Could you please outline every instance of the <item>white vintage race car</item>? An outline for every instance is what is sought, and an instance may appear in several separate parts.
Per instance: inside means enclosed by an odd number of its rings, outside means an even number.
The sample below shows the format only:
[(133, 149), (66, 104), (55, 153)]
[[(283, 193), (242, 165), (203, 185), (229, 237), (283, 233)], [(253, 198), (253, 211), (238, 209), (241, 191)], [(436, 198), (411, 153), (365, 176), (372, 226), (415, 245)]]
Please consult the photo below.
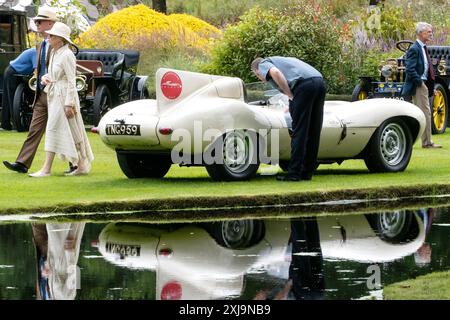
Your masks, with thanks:
[[(247, 101), (247, 90), (241, 79), (161, 68), (156, 73), (156, 100), (139, 100), (126, 103), (111, 110), (100, 121), (98, 130), (104, 143), (116, 151), (119, 164), (125, 175), (130, 178), (149, 177), (163, 177), (174, 163), (187, 166), (205, 166), (210, 176), (216, 180), (245, 180), (255, 175), (261, 163), (278, 164), (286, 171), (290, 156), (290, 142), (289, 129), (291, 120), (282, 99), (269, 98), (265, 103)], [(424, 113), (408, 102), (390, 99), (371, 99), (355, 102), (329, 101), (325, 103), (324, 118), (318, 158), (318, 163), (339, 163), (347, 159), (364, 159), (370, 172), (394, 172), (403, 171), (410, 161), (413, 144), (426, 127)]]

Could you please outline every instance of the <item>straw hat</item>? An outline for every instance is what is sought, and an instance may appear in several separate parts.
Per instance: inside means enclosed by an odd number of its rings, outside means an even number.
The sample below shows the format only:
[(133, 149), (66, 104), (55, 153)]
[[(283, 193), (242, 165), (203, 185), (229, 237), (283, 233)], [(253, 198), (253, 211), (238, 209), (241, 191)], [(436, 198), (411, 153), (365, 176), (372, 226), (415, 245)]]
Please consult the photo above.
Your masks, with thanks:
[(43, 20), (58, 21), (57, 14), (55, 9), (48, 6), (42, 6), (40, 7), (39, 7), (37, 16), (31, 19), (35, 20), (33, 21)]
[(71, 30), (70, 27), (65, 24), (61, 22), (55, 22), (55, 23), (51, 29), (45, 32), (50, 35), (58, 36), (64, 39), (71, 44), (75, 46), (73, 42), (70, 39)]

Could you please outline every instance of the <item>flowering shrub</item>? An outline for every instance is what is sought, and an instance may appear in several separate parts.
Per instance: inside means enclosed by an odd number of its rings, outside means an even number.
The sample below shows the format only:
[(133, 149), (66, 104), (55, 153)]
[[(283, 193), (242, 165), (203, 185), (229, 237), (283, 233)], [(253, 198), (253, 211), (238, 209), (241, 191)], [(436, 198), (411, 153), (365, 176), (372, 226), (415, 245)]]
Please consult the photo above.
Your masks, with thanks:
[(38, 43), (42, 42), (42, 39), (36, 32), (30, 31), (27, 35), (30, 47), (36, 46)]
[(141, 4), (126, 8), (108, 15), (101, 19), (87, 31), (80, 35), (76, 42), (80, 47), (87, 48), (100, 48), (133, 49), (139, 50), (150, 46), (159, 49), (172, 49), (179, 46), (191, 48), (197, 50), (208, 51), (211, 38), (216, 38), (221, 35), (219, 30), (196, 18), (186, 15), (174, 15), (168, 16), (155, 11)]
[(227, 28), (221, 41), (218, 41), (212, 52), (212, 62), (204, 67), (204, 71), (213, 73), (240, 77), (248, 82), (257, 80), (250, 71), (250, 63), (256, 57), (274, 56), (275, 55), (296, 57), (316, 67), (324, 76), (328, 84), (328, 91), (334, 93), (341, 93), (351, 91), (356, 80), (357, 73), (354, 69), (356, 66), (351, 55), (354, 51), (349, 49), (352, 45), (349, 39), (349, 28), (345, 26), (331, 14), (326, 7), (322, 7), (311, 1), (294, 3), (285, 9), (276, 9), (264, 10), (256, 7), (241, 17), (242, 21), (236, 25)]
[(176, 21), (180, 23), (187, 28), (200, 35), (207, 38), (216, 36), (221, 32), (215, 27), (200, 19), (190, 15), (186, 14), (172, 14), (168, 16), (170, 20)]

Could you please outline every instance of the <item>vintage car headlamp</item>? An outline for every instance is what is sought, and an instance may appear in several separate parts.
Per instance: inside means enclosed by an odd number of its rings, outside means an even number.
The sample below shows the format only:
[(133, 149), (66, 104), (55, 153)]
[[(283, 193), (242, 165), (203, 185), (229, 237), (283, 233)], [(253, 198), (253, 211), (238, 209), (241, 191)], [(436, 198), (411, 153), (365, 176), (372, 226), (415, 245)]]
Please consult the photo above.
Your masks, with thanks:
[(381, 69), (381, 73), (383, 77), (388, 78), (390, 78), (392, 76), (393, 72), (392, 66), (390, 65), (384, 65)]
[(81, 91), (85, 89), (86, 85), (86, 76), (82, 75), (78, 75), (76, 78), (76, 89), (77, 91)]
[(33, 91), (36, 91), (37, 85), (37, 78), (35, 75), (29, 79), (28, 84), (29, 88)]

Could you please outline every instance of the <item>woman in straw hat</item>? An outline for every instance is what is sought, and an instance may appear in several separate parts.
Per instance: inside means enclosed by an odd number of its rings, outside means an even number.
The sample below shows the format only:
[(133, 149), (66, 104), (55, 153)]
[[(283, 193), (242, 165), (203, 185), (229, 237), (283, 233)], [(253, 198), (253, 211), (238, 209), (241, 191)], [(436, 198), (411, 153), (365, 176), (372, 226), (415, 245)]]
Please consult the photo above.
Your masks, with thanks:
[(87, 174), (90, 170), (90, 163), (93, 159), (93, 154), (84, 128), (84, 124), (81, 116), (79, 100), (75, 84), (76, 72), (76, 59), (70, 47), (75, 45), (71, 42), (70, 37), (71, 30), (68, 26), (60, 22), (56, 22), (51, 29), (47, 32), (50, 36), (50, 44), (53, 49), (51, 55), (47, 74), (42, 77), (42, 83), (47, 86), (43, 89), (47, 92), (48, 106), (48, 120), (46, 128), (45, 146), (46, 158), (44, 165), (39, 171), (29, 175), (32, 177), (45, 177), (50, 175), (53, 161), (55, 154), (58, 154), (63, 161), (68, 161), (77, 165), (78, 169), (68, 174), (71, 175), (80, 175)]

